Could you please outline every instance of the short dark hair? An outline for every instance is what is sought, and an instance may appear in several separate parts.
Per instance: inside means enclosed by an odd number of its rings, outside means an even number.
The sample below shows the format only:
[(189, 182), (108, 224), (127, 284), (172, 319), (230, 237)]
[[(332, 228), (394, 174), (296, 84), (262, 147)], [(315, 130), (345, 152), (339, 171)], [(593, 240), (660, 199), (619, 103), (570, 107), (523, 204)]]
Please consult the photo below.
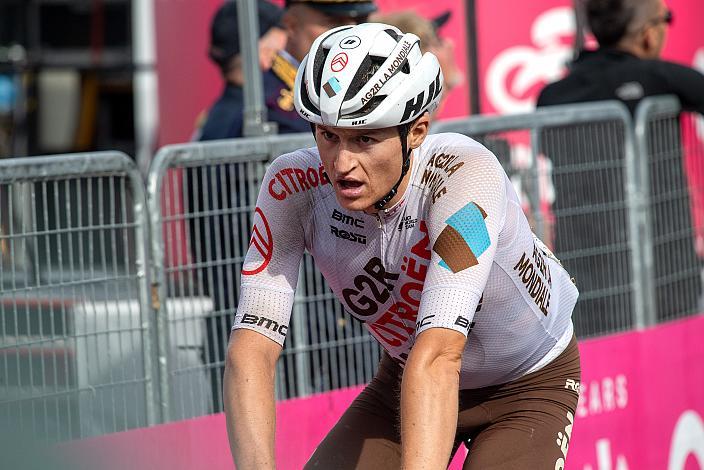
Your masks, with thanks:
[(627, 0), (585, 0), (585, 11), (587, 22), (591, 31), (601, 47), (609, 47), (617, 45), (628, 33), (630, 27), (636, 18), (637, 12), (635, 2)]

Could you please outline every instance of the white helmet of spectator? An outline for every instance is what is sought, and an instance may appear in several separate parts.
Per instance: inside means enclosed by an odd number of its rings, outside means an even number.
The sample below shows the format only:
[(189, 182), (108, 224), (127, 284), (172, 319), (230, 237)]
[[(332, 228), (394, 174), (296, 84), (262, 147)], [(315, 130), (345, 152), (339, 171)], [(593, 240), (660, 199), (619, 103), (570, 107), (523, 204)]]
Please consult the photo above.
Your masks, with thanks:
[(421, 53), (418, 36), (408, 33), (404, 34), (396, 27), (379, 23), (366, 23), (354, 26), (343, 26), (328, 31), (316, 39), (300, 66), (296, 77), (294, 99), (296, 110), (305, 119), (311, 123), (343, 128), (370, 129), (386, 128), (410, 123), (427, 111), (432, 113), (439, 104), (442, 91), (443, 77), (437, 58), (431, 53)]

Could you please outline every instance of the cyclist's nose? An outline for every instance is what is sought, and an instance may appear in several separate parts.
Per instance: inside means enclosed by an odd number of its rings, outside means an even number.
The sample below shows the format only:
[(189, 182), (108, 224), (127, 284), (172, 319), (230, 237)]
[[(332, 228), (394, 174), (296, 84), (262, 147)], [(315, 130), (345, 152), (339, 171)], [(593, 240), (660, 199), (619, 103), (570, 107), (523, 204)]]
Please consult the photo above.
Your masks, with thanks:
[(356, 167), (357, 163), (357, 157), (353, 149), (348, 145), (341, 141), (338, 146), (337, 153), (335, 161), (335, 167), (338, 174), (348, 174)]

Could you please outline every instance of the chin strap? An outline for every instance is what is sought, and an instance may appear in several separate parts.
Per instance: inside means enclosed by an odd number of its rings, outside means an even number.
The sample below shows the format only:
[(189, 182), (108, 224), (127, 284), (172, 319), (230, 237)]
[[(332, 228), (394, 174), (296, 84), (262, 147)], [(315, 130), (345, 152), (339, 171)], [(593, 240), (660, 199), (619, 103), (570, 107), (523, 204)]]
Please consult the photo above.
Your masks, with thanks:
[(386, 195), (374, 204), (374, 207), (378, 210), (382, 210), (397, 193), (400, 185), (410, 166), (410, 149), (408, 149), (407, 139), (410, 128), (415, 121), (410, 122), (412, 123), (408, 123), (398, 126), (398, 130), (402, 148), (402, 158), (403, 158), (401, 175), (396, 183)]

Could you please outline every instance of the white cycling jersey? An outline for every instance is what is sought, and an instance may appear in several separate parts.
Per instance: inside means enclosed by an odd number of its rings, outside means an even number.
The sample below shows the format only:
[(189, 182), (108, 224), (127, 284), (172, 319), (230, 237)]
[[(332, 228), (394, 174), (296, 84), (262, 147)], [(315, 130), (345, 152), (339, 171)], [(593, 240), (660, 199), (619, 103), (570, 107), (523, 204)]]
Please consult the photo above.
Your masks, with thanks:
[(418, 334), (429, 328), (450, 328), (468, 336), (462, 359), (460, 389), (477, 388), (512, 381), (549, 363), (565, 349), (573, 334), (571, 314), (579, 293), (560, 263), (532, 233), (511, 183), (494, 155), (476, 141), (459, 134), (431, 134), (413, 154), (409, 185), (398, 204), (375, 215), (345, 210), (339, 205), (316, 148), (298, 150), (275, 159), (266, 173), (258, 198), (250, 247), (243, 265), (240, 300), (233, 328), (253, 329), (282, 345), (286, 336), (302, 255), (307, 248), (334, 293), (352, 315), (364, 322), (370, 332), (391, 356), (404, 364)]

